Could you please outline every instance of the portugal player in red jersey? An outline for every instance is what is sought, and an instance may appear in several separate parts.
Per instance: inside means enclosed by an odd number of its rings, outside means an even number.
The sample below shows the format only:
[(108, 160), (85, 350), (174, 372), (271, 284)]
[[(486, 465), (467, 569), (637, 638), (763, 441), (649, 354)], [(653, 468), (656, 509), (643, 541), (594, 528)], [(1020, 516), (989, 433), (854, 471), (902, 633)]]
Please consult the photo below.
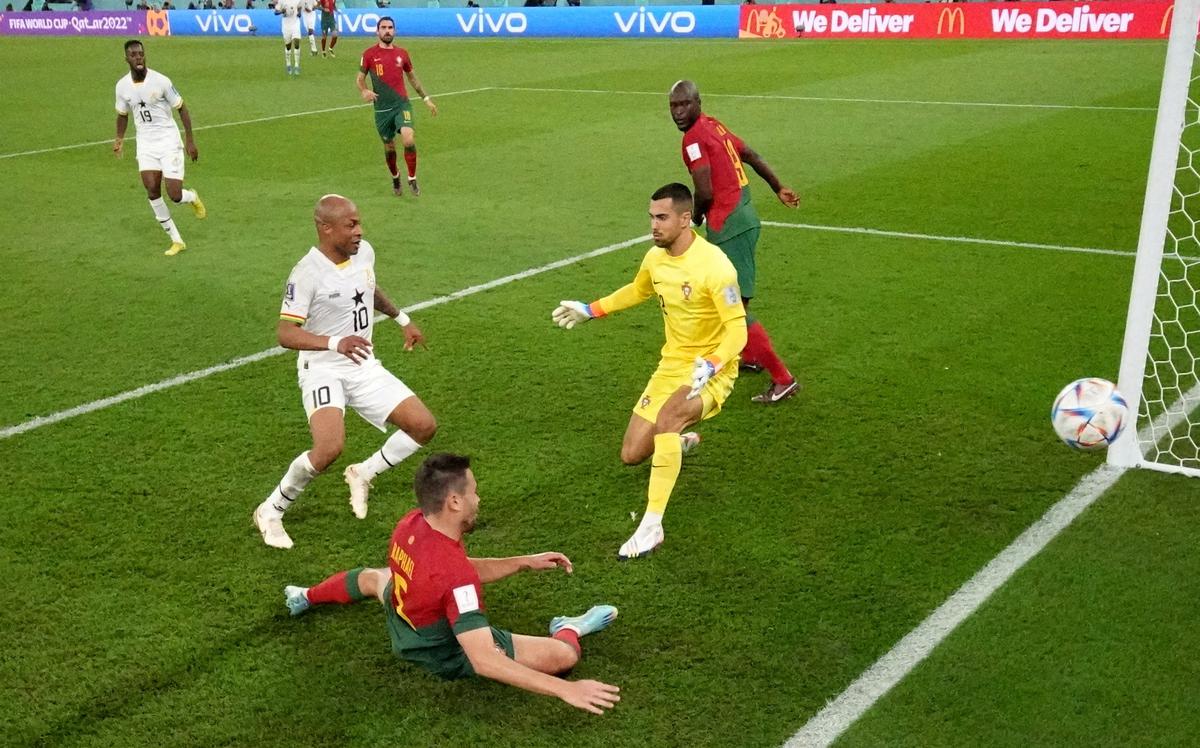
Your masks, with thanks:
[(799, 197), (793, 190), (782, 184), (764, 159), (716, 119), (702, 113), (699, 90), (691, 80), (680, 80), (669, 92), (669, 106), (673, 121), (684, 134), (682, 145), (683, 161), (692, 175), (694, 186), (693, 222), (697, 225), (707, 222), (707, 239), (725, 252), (737, 270), (739, 288), (747, 311), (747, 343), (741, 355), (743, 367), (753, 370), (767, 369), (773, 379), (766, 391), (751, 398), (755, 402), (774, 404), (794, 395), (800, 385), (776, 353), (762, 324), (749, 314), (750, 303), (755, 291), (756, 270), (755, 251), (761, 224), (751, 201), (749, 183), (744, 164), (749, 164), (768, 184), (783, 204), (792, 208), (799, 207)]
[(618, 687), (591, 680), (569, 681), (556, 676), (573, 668), (581, 658), (580, 637), (606, 628), (617, 616), (617, 609), (608, 605), (595, 606), (579, 617), (556, 617), (549, 622), (549, 637), (524, 636), (489, 626), (482, 585), (523, 571), (561, 568), (571, 574), (571, 561), (559, 552), (503, 558), (468, 558), (462, 538), (474, 529), (480, 500), (468, 457), (443, 453), (429, 456), (413, 478), (419, 506), (401, 519), (394, 531), (388, 549), (387, 567), (339, 572), (311, 588), (285, 587), (285, 601), (292, 615), (299, 615), (315, 604), (352, 603), (372, 596), (382, 602), (394, 654), (448, 680), (479, 675), (537, 693), (554, 696), (578, 708), (600, 714), (620, 700)]
[[(414, 89), (431, 111), (432, 117), (437, 115), (437, 106), (423, 88), (414, 71), (410, 56), (405, 49), (394, 45), (395, 23), (390, 17), (381, 17), (377, 25), (378, 44), (367, 49), (363, 54), (356, 84), (364, 101), (373, 102), (377, 130), (384, 144), (386, 162), (393, 181), (394, 195), (403, 195), (397, 163), (395, 136), (398, 131), (403, 143), (409, 186), (414, 195), (420, 195), (416, 177), (417, 153), (414, 137), (413, 115), (404, 80), (406, 76)], [(369, 74), (371, 81), (371, 90), (364, 85)]]

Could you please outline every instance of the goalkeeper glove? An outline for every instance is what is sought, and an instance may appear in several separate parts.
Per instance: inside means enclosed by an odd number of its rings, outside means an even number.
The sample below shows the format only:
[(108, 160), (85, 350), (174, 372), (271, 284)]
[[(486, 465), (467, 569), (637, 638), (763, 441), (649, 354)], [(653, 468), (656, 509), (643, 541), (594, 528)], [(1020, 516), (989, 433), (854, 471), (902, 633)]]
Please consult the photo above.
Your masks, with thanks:
[(697, 357), (692, 374), (692, 386), (691, 390), (687, 396), (687, 399), (693, 399), (698, 396), (705, 385), (715, 374), (719, 367), (711, 361)]
[(563, 300), (552, 314), (553, 321), (561, 327), (567, 329), (572, 329), (575, 325), (593, 318), (589, 305), (579, 301)]

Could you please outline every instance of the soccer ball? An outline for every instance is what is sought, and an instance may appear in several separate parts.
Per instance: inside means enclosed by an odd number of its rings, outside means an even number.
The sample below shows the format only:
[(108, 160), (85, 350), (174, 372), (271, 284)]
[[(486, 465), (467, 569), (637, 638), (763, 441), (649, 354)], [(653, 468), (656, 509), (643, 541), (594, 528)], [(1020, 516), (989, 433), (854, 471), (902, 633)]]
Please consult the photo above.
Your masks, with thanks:
[(1109, 447), (1121, 433), (1128, 417), (1128, 408), (1125, 400), (1112, 382), (1098, 378), (1083, 378), (1075, 381), (1065, 387), (1055, 399), (1051, 413), (1052, 425), (1059, 438), (1070, 447), (1081, 450), (1094, 450)]

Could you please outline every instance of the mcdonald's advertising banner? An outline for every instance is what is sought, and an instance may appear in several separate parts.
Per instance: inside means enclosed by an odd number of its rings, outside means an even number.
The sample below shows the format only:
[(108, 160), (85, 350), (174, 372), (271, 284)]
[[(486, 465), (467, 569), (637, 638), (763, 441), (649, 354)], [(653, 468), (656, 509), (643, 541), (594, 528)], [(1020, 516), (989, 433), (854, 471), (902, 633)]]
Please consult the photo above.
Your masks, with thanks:
[(1036, 2), (837, 5), (742, 5), (739, 38), (1051, 38), (1055, 39), (1144, 38), (1164, 38), (1169, 34), (1174, 3), (1158, 0), (1118, 2)]

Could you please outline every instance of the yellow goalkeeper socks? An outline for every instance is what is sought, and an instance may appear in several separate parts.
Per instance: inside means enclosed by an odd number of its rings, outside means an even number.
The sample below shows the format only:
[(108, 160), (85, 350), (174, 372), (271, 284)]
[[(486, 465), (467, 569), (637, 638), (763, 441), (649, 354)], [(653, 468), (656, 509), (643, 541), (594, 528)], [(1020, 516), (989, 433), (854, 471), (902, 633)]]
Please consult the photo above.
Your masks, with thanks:
[(663, 515), (678, 477), (682, 463), (682, 452), (679, 433), (662, 433), (655, 436), (648, 492), (647, 512)]

